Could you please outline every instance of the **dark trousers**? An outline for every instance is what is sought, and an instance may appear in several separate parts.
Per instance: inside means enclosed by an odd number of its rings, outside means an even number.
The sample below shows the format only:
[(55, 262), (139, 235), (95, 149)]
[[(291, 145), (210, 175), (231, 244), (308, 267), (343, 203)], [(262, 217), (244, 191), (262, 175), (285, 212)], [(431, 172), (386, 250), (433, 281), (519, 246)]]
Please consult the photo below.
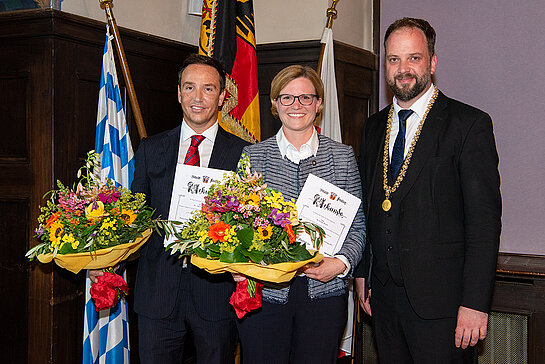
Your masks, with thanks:
[(308, 285), (306, 277), (297, 277), (291, 285), (287, 304), (276, 304), (263, 302), (263, 306), (259, 311), (248, 314), (241, 320), (237, 321), (242, 349), (242, 364), (306, 364), (326, 364), (335, 363), (339, 351), (339, 347), (347, 320), (347, 295), (311, 300), (308, 296)]
[(409, 301), (404, 287), (395, 285), (392, 278), (384, 285), (374, 278), (372, 284), (371, 304), (373, 329), (378, 350), (379, 362), (383, 364), (463, 364), (474, 363), (476, 350), (469, 348), (464, 350), (455, 347), (454, 339), (456, 324), (456, 317), (429, 320), (419, 317), (413, 309)]
[(178, 364), (182, 362), (185, 338), (188, 332), (192, 330), (196, 351), (196, 363), (201, 364), (233, 364), (237, 340), (236, 324), (233, 319), (217, 321), (208, 321), (200, 317), (195, 309), (189, 286), (189, 272), (184, 268), (175, 309), (169, 317), (159, 320), (151, 319), (142, 315), (138, 315), (139, 343), (139, 352), (141, 364)]

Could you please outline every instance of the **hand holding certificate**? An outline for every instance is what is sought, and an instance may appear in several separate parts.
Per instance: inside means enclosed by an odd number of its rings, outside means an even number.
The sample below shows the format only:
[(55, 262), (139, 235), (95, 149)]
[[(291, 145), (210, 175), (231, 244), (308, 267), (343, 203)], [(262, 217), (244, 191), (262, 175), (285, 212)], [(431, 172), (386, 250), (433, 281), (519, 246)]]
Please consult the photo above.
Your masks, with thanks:
[[(332, 257), (340, 250), (347, 235), (361, 203), (360, 199), (332, 184), (310, 173), (300, 194), (296, 204), (300, 219), (316, 224), (323, 228), (326, 234), (322, 245), (319, 252), (326, 256)], [(312, 248), (311, 241), (307, 235), (301, 235), (300, 239), (306, 243), (308, 248)]]
[[(227, 171), (217, 169), (200, 167), (178, 163), (177, 165), (170, 206), (169, 215), (169, 220), (176, 221), (184, 223), (190, 219), (194, 211), (200, 210), (205, 197), (207, 196), (211, 185), (215, 182), (221, 180)], [(169, 238), (165, 238), (164, 245), (166, 247), (175, 241), (175, 237), (171, 235)]]

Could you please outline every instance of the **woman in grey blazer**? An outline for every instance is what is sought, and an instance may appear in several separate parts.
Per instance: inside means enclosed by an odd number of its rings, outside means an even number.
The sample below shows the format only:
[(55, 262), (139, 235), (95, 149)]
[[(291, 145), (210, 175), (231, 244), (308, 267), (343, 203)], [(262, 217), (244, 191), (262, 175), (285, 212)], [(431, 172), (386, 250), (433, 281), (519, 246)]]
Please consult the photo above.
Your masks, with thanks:
[[(332, 257), (326, 257), (318, 266), (306, 267), (303, 274), (284, 285), (265, 285), (263, 292), (263, 307), (238, 322), (239, 333), (241, 338), (243, 363), (335, 363), (347, 318), (347, 279), (361, 258), (365, 240), (365, 225), (363, 209), (361, 205), (341, 249)], [(314, 70), (307, 66), (292, 65), (282, 70), (274, 78), (271, 85), (271, 109), (274, 116), (280, 118), (283, 126), (276, 135), (260, 143), (245, 147), (242, 152), (250, 157), (252, 170), (262, 174), (268, 186), (281, 192), (286, 199), (297, 199), (309, 174), (313, 174), (362, 199), (362, 193), (360, 177), (352, 148), (317, 134), (313, 123), (323, 108), (324, 90), (322, 82)]]

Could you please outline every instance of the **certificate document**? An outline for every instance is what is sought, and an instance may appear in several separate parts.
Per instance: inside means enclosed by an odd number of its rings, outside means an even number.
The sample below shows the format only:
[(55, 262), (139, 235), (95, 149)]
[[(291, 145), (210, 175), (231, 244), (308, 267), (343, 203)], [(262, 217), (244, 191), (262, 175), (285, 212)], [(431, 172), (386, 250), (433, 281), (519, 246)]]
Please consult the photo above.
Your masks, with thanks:
[[(300, 220), (313, 223), (321, 227), (326, 233), (323, 243), (320, 249), (320, 253), (330, 257), (334, 255), (340, 250), (358, 210), (361, 203), (361, 199), (310, 173), (296, 203), (298, 214)], [(304, 233), (299, 238), (306, 243), (307, 248), (314, 249), (308, 234)]]
[[(176, 167), (175, 178), (171, 198), (168, 220), (174, 220), (184, 223), (192, 217), (192, 212), (200, 209), (205, 198), (208, 194), (209, 189), (213, 182), (221, 180), (224, 174), (229, 172), (223, 170), (193, 166), (178, 163)], [(172, 236), (168, 239), (165, 238), (164, 243), (165, 247), (174, 241), (175, 237)]]

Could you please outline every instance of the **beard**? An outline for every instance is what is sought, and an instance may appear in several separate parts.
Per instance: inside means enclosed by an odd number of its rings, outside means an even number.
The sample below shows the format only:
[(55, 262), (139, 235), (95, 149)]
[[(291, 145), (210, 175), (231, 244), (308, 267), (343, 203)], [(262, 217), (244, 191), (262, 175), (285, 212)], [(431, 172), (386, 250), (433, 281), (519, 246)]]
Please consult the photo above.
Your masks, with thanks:
[[(415, 74), (409, 72), (395, 76), (393, 80), (388, 78), (387, 83), (398, 100), (406, 102), (411, 100), (417, 97), (420, 93), (426, 89), (431, 81), (431, 71), (429, 67), (421, 77)], [(415, 84), (411, 86), (407, 84), (402, 86), (401, 87), (397, 85), (396, 80), (399, 79), (407, 78), (411, 77), (415, 79)]]

